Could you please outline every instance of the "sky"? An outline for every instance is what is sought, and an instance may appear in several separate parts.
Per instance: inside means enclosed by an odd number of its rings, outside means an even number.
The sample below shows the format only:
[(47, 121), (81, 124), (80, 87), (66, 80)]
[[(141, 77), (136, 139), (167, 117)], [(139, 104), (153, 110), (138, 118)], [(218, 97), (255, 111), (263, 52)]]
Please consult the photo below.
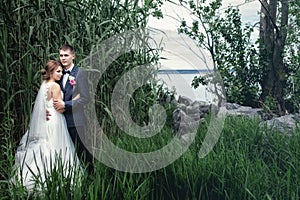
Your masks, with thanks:
[[(194, 41), (186, 36), (182, 34), (178, 35), (177, 30), (180, 25), (180, 19), (184, 19), (188, 22), (192, 21), (192, 19), (189, 12), (180, 6), (177, 6), (169, 2), (163, 4), (162, 10), (164, 17), (163, 19), (150, 18), (148, 25), (151, 31), (151, 35), (159, 47), (163, 47), (164, 50), (162, 51), (161, 56), (165, 58), (160, 60), (160, 69), (212, 69), (212, 62), (209, 54), (202, 49), (198, 48)], [(245, 23), (249, 23), (253, 24), (259, 21), (259, 14), (260, 4), (258, 0), (223, 0), (223, 7), (224, 9), (229, 6), (239, 6), (240, 12), (242, 16), (242, 21)], [(179, 2), (178, 0), (174, 0), (174, 2)]]

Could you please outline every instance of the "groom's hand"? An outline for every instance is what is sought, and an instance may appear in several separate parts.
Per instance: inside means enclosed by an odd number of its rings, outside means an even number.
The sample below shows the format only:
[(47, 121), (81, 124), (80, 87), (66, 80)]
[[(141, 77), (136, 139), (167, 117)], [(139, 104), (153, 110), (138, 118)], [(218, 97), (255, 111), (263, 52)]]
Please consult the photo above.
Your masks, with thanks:
[(58, 111), (64, 110), (65, 106), (65, 105), (64, 101), (58, 99), (54, 99), (53, 104), (54, 108)]

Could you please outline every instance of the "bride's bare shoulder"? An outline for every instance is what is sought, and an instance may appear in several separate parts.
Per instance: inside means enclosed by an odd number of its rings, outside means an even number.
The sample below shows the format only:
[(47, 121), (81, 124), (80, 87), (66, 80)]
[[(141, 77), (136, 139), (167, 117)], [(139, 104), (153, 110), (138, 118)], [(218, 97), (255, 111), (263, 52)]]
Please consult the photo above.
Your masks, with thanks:
[(59, 84), (55, 82), (54, 82), (51, 88), (52, 91), (60, 91), (61, 89)]
[(51, 94), (52, 98), (57, 99), (62, 99), (61, 89), (59, 84), (55, 83), (54, 83), (51, 89)]

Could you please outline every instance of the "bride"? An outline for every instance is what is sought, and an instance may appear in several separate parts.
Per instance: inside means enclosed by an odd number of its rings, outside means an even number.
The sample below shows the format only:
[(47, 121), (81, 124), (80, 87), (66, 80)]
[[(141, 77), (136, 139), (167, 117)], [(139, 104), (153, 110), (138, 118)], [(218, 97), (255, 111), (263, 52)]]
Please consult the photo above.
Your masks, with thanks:
[[(32, 114), (29, 128), (21, 140), (15, 156), (15, 160), (16, 178), (29, 190), (33, 188), (38, 183), (43, 184), (47, 177), (53, 170), (57, 170), (59, 166), (63, 167), (64, 176), (68, 176), (70, 172), (80, 168), (79, 160), (77, 156), (71, 139), (68, 132), (66, 123), (63, 113), (62, 115), (63, 110), (59, 111), (56, 111), (53, 106), (53, 99), (62, 99), (62, 92), (58, 83), (62, 76), (62, 66), (59, 61), (49, 60), (46, 65), (45, 69), (42, 70), (42, 78), (43, 80), (36, 98)], [(46, 120), (46, 109), (51, 113), (51, 119)]]

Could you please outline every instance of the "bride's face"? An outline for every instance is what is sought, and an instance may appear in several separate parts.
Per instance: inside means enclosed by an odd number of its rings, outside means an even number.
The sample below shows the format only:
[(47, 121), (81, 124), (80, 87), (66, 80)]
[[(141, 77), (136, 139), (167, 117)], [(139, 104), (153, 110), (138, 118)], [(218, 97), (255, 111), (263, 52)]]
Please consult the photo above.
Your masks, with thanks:
[(61, 66), (58, 66), (54, 71), (52, 77), (54, 80), (55, 81), (56, 81), (60, 80), (63, 74), (62, 72), (63, 70)]

